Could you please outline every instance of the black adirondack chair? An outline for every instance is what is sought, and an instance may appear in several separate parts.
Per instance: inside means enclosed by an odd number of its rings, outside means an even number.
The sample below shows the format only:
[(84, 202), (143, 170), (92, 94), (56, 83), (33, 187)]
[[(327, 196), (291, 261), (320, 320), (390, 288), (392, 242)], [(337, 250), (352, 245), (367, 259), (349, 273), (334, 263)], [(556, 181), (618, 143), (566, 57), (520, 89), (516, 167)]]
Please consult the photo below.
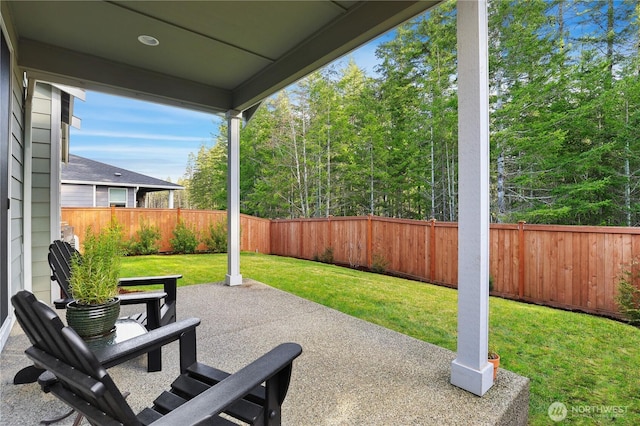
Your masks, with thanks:
[[(151, 352), (157, 352), (160, 347), (177, 339), (181, 335), (193, 330), (201, 321), (193, 318), (162, 326), (162, 334), (156, 331), (146, 334), (145, 342), (149, 346), (142, 348), (134, 341), (127, 341), (113, 346), (95, 347), (93, 350), (99, 362), (107, 369), (140, 355)], [(47, 332), (42, 319), (33, 313), (34, 306), (43, 305), (33, 294), (27, 291), (20, 291), (11, 300), (15, 310), (17, 320), (20, 325), (34, 347), (39, 347), (51, 353), (59, 353), (61, 348), (58, 342)], [(36, 365), (21, 369), (14, 379), (14, 384), (33, 383), (45, 372), (44, 368)], [(71, 410), (63, 414), (40, 421), (45, 425), (57, 422), (71, 415), (75, 410)], [(56, 325), (59, 329), (63, 325), (55, 313), (50, 308), (45, 317), (51, 319), (57, 317)], [(74, 426), (78, 424), (81, 418), (77, 418)]]
[[(165, 276), (121, 278), (119, 282), (120, 287), (159, 284), (163, 284), (166, 295), (162, 296), (162, 292), (133, 292), (120, 295), (121, 305), (136, 304), (147, 304), (147, 309), (143, 312), (129, 317), (143, 324), (150, 330), (175, 321), (176, 313), (177, 280), (183, 275), (168, 275)], [(54, 301), (54, 305), (59, 309), (66, 308), (67, 303), (73, 300), (69, 288), (69, 280), (71, 276), (71, 258), (75, 255), (80, 255), (78, 251), (68, 243), (60, 240), (55, 240), (49, 247), (48, 261), (52, 272), (51, 279), (59, 284), (62, 298)], [(155, 300), (160, 300), (159, 307), (157, 309)]]
[[(175, 322), (176, 318), (176, 307), (177, 281), (183, 275), (170, 275), (166, 276), (123, 278), (119, 282), (120, 286), (164, 284), (164, 291), (142, 292), (133, 292), (120, 295), (121, 305), (131, 305), (140, 304), (145, 305), (145, 310), (129, 317), (139, 322), (150, 330)], [(60, 240), (55, 240), (49, 247), (48, 261), (52, 272), (51, 279), (59, 284), (62, 298), (54, 301), (56, 309), (65, 309), (67, 304), (73, 300), (69, 288), (69, 281), (71, 274), (71, 257), (80, 253), (68, 243)], [(21, 369), (14, 377), (14, 384), (34, 383), (43, 370), (34, 366)], [(162, 367), (161, 349), (160, 347), (148, 352), (148, 372), (160, 371)]]
[[(144, 304), (147, 308), (142, 312), (128, 317), (142, 323), (149, 331), (176, 321), (176, 307), (177, 281), (183, 275), (168, 275), (170, 276), (138, 277), (120, 279), (119, 286), (159, 284), (164, 284), (164, 292), (157, 291), (153, 292), (134, 292), (120, 295), (121, 305), (138, 304)], [(51, 280), (58, 282), (63, 298), (53, 301), (57, 309), (65, 309), (67, 304), (73, 300), (69, 290), (69, 281), (71, 274), (71, 258), (78, 252), (69, 244), (60, 240), (55, 240), (49, 247), (48, 261), (52, 272)], [(34, 383), (43, 370), (32, 365), (21, 370), (14, 375), (14, 384)], [(158, 347), (148, 352), (148, 371), (153, 372), (162, 370), (161, 348)]]
[[(106, 348), (100, 352), (92, 352), (74, 330), (65, 326), (53, 310), (24, 290), (11, 297), (18, 321), (28, 335), (33, 345), (25, 353), (37, 365), (47, 371), (37, 379), (45, 392), (50, 392), (85, 416), (91, 424), (100, 425), (122, 424), (127, 425), (193, 425), (197, 424), (232, 425), (231, 419), (254, 425), (281, 425), (281, 407), (289, 388), (293, 360), (299, 356), (302, 350), (298, 344), (292, 343), (281, 344), (234, 374), (229, 374), (198, 362), (196, 358), (196, 328), (200, 321), (196, 319), (184, 320), (153, 330), (148, 333)], [(153, 401), (153, 405), (135, 414), (107, 372), (106, 367), (134, 357), (175, 340), (180, 340), (180, 375), (171, 385), (170, 391), (166, 391)], [(220, 417), (221, 412), (231, 417)]]

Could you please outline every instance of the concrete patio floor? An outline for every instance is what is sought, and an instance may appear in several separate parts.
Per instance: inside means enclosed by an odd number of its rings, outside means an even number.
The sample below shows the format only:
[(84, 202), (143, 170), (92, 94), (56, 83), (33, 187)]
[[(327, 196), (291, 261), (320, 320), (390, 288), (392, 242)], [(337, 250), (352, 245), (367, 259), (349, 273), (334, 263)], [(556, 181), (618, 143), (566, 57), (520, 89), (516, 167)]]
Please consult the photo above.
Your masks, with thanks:
[[(294, 363), (291, 386), (283, 407), (283, 425), (525, 425), (528, 417), (529, 380), (501, 368), (496, 383), (482, 399), (449, 384), (450, 364), (456, 355), (452, 352), (361, 320), (246, 278), (243, 286), (228, 287), (218, 283), (181, 287), (178, 291), (178, 318), (199, 317), (203, 322), (198, 328), (198, 359), (202, 362), (230, 372), (237, 370), (281, 342), (292, 341), (302, 345), (303, 353)], [(0, 425), (36, 425), (41, 419), (66, 410), (64, 405), (52, 396), (44, 394), (36, 384), (12, 385), (13, 375), (20, 369), (31, 364), (23, 352), (30, 344), (20, 328), (16, 324), (0, 357)], [(178, 373), (178, 344), (174, 343), (163, 349), (163, 372), (146, 373), (146, 357), (139, 358), (108, 370), (121, 390), (131, 392), (128, 401), (136, 412), (151, 404), (154, 397), (167, 388)], [(72, 425), (70, 418), (57, 424)]]

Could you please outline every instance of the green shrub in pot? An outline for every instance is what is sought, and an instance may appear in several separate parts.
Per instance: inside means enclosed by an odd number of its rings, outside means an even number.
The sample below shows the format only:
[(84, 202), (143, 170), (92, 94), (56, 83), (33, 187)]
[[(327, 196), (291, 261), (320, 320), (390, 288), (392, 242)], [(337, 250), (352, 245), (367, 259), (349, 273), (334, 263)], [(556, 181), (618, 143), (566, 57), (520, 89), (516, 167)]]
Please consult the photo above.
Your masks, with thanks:
[(119, 315), (118, 283), (123, 249), (121, 230), (116, 223), (111, 223), (109, 226), (96, 233), (89, 226), (82, 243), (82, 255), (75, 255), (71, 260), (70, 292), (74, 300), (67, 307), (67, 320), (70, 326), (84, 338), (88, 338), (100, 336), (107, 334), (112, 330)]
[(91, 227), (88, 228), (82, 245), (82, 256), (74, 256), (71, 261), (71, 268), (70, 289), (72, 296), (78, 304), (85, 305), (102, 304), (118, 296), (118, 285), (123, 249), (120, 229), (114, 222), (96, 234)]

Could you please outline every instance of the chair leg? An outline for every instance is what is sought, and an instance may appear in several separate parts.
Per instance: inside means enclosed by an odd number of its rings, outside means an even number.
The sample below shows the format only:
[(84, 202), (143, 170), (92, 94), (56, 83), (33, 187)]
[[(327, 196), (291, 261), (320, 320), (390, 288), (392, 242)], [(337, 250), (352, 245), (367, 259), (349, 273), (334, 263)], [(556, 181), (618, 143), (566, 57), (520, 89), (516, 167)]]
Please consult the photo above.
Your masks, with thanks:
[(148, 352), (147, 359), (148, 364), (147, 371), (150, 372), (157, 372), (162, 370), (162, 365), (161, 348)]
[[(159, 298), (154, 300), (147, 302), (146, 306), (147, 310), (147, 329), (152, 330), (160, 327), (160, 320), (161, 311)], [(156, 372), (162, 370), (162, 363), (161, 348), (148, 352), (148, 372)]]

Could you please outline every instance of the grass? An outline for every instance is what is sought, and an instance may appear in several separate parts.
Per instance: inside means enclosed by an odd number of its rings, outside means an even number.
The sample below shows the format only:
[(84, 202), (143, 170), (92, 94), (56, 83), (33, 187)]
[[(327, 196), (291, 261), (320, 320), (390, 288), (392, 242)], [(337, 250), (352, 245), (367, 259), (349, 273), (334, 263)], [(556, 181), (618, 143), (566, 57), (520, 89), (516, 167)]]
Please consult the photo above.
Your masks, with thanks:
[[(510, 301), (492, 297), (490, 301), (490, 343), (501, 354), (501, 367), (530, 378), (529, 424), (546, 425), (552, 423), (547, 414), (548, 406), (555, 401), (564, 403), (569, 411), (565, 424), (599, 424), (612, 423), (629, 425), (640, 424), (640, 329), (609, 319)], [(456, 290), (309, 261), (243, 252), (241, 258), (242, 272), (245, 276), (360, 318), (451, 350), (456, 350), (457, 304)], [(208, 255), (154, 256), (124, 258), (122, 276), (168, 274), (178, 271), (184, 275), (181, 285), (223, 281), (226, 271), (226, 254)], [(606, 410), (619, 411), (617, 415), (606, 414)]]

